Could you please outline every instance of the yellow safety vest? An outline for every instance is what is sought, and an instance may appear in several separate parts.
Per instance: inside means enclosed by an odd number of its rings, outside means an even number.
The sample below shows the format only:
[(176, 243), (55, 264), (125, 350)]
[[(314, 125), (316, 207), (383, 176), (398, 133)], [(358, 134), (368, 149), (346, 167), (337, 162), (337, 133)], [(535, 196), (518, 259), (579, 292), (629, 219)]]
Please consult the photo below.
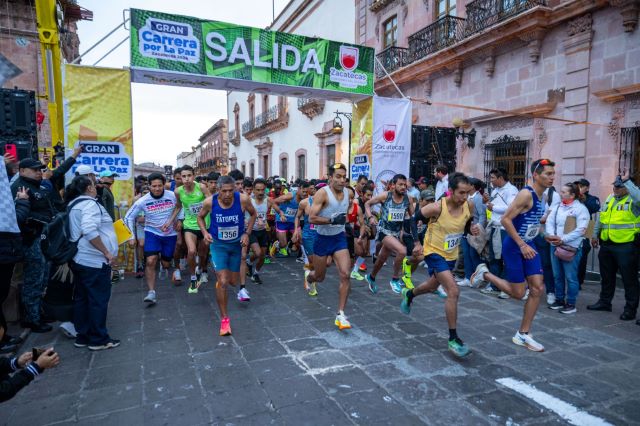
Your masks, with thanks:
[(600, 238), (604, 241), (610, 240), (615, 243), (626, 243), (634, 241), (636, 234), (640, 233), (640, 216), (635, 216), (632, 211), (633, 202), (628, 195), (623, 198), (617, 203), (615, 203), (615, 197), (610, 195), (607, 199), (604, 207), (600, 215)]

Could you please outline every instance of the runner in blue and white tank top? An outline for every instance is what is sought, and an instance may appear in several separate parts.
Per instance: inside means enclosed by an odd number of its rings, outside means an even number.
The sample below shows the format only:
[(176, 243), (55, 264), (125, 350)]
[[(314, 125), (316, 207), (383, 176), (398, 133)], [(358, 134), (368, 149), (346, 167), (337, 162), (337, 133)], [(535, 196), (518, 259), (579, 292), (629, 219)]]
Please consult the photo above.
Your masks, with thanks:
[(315, 284), (323, 281), (325, 277), (327, 256), (332, 256), (338, 270), (340, 279), (338, 312), (334, 323), (340, 330), (352, 328), (344, 312), (350, 289), (350, 280), (349, 276), (351, 261), (344, 228), (349, 205), (349, 194), (345, 186), (347, 181), (346, 174), (346, 165), (337, 163), (329, 167), (329, 185), (321, 189), (315, 194), (309, 214), (310, 223), (316, 225), (317, 236), (314, 245), (314, 271), (305, 273), (305, 286), (312, 290), (309, 294), (315, 293)]
[[(310, 222), (309, 218), (309, 214), (313, 201), (313, 196), (309, 196), (300, 202), (298, 208), (294, 222), (295, 231), (292, 240), (297, 243), (301, 243), (301, 247), (303, 254), (304, 265), (305, 270), (311, 270), (313, 267), (313, 258), (314, 252), (313, 248), (317, 234), (316, 229), (316, 225)], [(308, 292), (312, 292), (310, 288), (305, 287)], [(302, 217), (302, 227), (300, 224)]]
[(266, 182), (264, 179), (256, 179), (253, 183), (253, 197), (251, 201), (257, 215), (256, 220), (253, 226), (253, 231), (250, 236), (250, 246), (252, 253), (249, 259), (249, 273), (253, 281), (257, 284), (263, 284), (259, 274), (264, 263), (269, 242), (269, 238), (267, 228), (267, 215), (272, 206), (272, 200), (267, 197), (265, 192)]
[[(506, 272), (506, 280), (499, 277), (489, 272), (485, 264), (480, 264), (471, 278), (472, 286), (477, 286), (484, 282), (489, 282), (512, 297), (526, 300), (522, 322), (512, 341), (516, 344), (538, 352), (544, 351), (544, 346), (533, 339), (529, 332), (539, 304), (541, 296), (545, 294), (541, 256), (537, 253), (534, 238), (540, 233), (540, 220), (544, 213), (544, 206), (542, 200), (542, 193), (553, 184), (555, 174), (554, 163), (546, 158), (532, 162), (531, 169), (533, 184), (521, 190), (502, 217), (501, 222), (508, 234), (503, 241), (502, 251)], [(526, 287), (529, 289), (528, 298)]]
[(301, 190), (289, 192), (280, 196), (273, 201), (273, 206), (276, 212), (276, 234), (280, 251), (276, 254), (281, 257), (288, 256), (287, 248), (288, 240), (288, 236), (292, 236), (295, 230), (294, 225), (296, 214), (298, 210), (299, 204), (307, 195), (306, 187), (299, 189)]
[[(235, 191), (235, 180), (229, 176), (221, 176), (218, 181), (218, 193), (206, 199), (198, 215), (198, 224), (206, 242), (211, 243), (211, 258), (217, 275), (216, 296), (222, 320), (220, 330), (222, 336), (231, 334), (230, 322), (227, 313), (227, 286), (234, 286), (238, 283), (242, 250), (242, 247), (249, 245), (249, 239), (256, 217), (256, 212), (248, 196)], [(251, 215), (245, 230), (244, 214), (245, 210)], [(205, 218), (210, 212), (210, 227), (206, 228)]]

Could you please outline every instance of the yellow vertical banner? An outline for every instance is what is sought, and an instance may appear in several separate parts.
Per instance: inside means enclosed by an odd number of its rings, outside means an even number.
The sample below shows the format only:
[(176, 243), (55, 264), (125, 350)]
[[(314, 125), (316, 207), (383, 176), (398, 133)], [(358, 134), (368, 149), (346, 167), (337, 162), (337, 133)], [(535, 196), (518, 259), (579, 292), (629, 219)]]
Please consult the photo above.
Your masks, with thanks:
[(124, 215), (126, 208), (132, 204), (133, 192), (133, 151), (130, 74), (128, 70), (92, 67), (66, 64), (63, 90), (65, 111), (65, 144), (68, 149), (73, 149), (79, 142), (83, 147), (83, 151), (70, 172), (71, 177), (79, 165), (86, 165), (92, 168), (97, 176), (102, 172), (110, 172), (118, 175), (112, 188), (117, 211), (115, 216)]
[(373, 122), (373, 98), (369, 98), (354, 104), (352, 116), (351, 136), (352, 140), (350, 156), (350, 164), (351, 166), (350, 175), (353, 182), (362, 174), (371, 180), (371, 164), (372, 144)]

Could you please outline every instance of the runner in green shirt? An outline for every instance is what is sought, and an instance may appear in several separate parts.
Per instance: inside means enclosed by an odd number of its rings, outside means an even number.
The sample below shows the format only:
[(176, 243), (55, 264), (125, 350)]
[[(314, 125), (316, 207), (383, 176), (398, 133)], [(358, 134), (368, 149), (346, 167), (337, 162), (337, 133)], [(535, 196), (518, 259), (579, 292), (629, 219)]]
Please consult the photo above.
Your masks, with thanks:
[[(201, 208), (206, 197), (210, 195), (206, 185), (194, 182), (195, 177), (193, 168), (190, 166), (184, 166), (181, 173), (183, 185), (176, 189), (175, 193), (176, 199), (176, 206), (172, 216), (175, 218), (181, 209), (184, 209), (184, 217), (183, 226), (184, 238), (187, 248), (187, 261), (191, 274), (190, 284), (188, 290), (189, 293), (197, 293), (200, 285), (208, 281), (207, 267), (208, 259), (208, 245), (204, 241), (203, 236), (197, 224), (197, 216)], [(196, 252), (199, 258), (199, 268), (196, 267)], [(209, 226), (210, 217), (206, 216), (206, 225)]]

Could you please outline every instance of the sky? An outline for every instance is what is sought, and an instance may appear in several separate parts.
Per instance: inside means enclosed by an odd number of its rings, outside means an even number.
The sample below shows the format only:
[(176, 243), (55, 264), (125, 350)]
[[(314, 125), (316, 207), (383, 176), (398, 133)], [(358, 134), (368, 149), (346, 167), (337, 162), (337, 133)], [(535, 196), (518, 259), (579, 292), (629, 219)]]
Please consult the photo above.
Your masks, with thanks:
[[(162, 165), (175, 165), (178, 154), (198, 144), (198, 138), (218, 120), (227, 117), (225, 92), (221, 91), (132, 83), (132, 101), (134, 152), (134, 163), (151, 162)], [(137, 8), (228, 22), (242, 25), (264, 28), (272, 22), (272, 0), (108, 0), (78, 0), (81, 6), (93, 12), (93, 21), (79, 21), (78, 28), (81, 55), (123, 21), (123, 9)], [(104, 55), (128, 35), (128, 30), (121, 28), (82, 58), (82, 65), (93, 65)], [(121, 68), (129, 66), (129, 41), (126, 41), (106, 58), (99, 62), (98, 66)], [(277, 17), (289, 0), (273, 0)]]

